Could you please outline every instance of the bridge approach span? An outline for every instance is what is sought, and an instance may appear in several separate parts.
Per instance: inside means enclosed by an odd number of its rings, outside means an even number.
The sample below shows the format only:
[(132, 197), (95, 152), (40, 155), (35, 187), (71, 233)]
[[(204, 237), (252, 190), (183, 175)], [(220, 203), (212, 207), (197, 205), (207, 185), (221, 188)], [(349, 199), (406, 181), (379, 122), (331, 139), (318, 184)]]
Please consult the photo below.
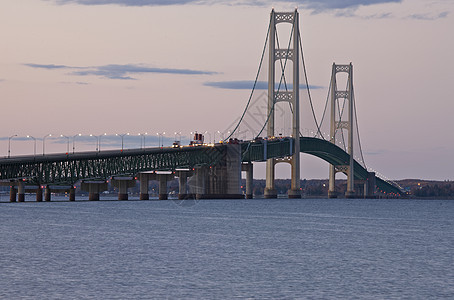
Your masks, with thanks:
[(200, 166), (209, 166), (218, 164), (225, 155), (225, 147), (200, 147), (162, 148), (153, 148), (118, 150), (114, 150), (95, 152), (85, 152), (70, 154), (53, 154), (42, 156), (22, 156), (0, 159), (0, 181), (24, 179), (31, 183), (40, 184), (72, 184), (83, 179), (107, 179), (113, 176), (130, 175), (135, 175), (141, 172), (158, 170), (163, 171), (171, 171), (181, 168), (192, 168)]

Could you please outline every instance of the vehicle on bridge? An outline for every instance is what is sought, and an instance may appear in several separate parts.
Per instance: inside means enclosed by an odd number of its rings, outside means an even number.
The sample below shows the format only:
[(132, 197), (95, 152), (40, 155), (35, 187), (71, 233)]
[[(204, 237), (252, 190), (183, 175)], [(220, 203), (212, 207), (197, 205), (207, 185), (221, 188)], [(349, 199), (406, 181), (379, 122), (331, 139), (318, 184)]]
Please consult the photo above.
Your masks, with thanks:
[(203, 145), (204, 143), (204, 138), (203, 134), (202, 134), (195, 132), (194, 135), (194, 137), (192, 141), (191, 140), (189, 146), (194, 146)]

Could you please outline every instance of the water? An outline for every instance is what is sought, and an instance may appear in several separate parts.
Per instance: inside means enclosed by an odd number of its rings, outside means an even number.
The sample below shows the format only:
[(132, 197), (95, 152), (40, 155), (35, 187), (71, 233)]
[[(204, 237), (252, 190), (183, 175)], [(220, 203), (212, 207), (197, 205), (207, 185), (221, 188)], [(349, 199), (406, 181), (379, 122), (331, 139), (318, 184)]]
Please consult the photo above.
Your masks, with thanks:
[(341, 200), (312, 199), (296, 200), (279, 199), (275, 200), (207, 200), (196, 202), (152, 201), (46, 202), (0, 203), (0, 299), (230, 299), (234, 298), (277, 299), (311, 298), (316, 299), (402, 299), (454, 298), (454, 201), (422, 200)]

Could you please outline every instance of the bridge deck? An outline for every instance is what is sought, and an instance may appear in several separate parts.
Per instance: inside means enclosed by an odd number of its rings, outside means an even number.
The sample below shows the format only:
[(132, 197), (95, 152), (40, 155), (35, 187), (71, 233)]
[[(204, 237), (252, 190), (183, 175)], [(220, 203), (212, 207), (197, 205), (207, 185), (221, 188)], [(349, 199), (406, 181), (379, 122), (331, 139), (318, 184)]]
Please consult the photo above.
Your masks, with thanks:
[[(12, 180), (22, 178), (26, 178), (32, 183), (72, 184), (82, 179), (107, 179), (115, 175), (135, 175), (141, 172), (163, 170), (173, 171), (179, 168), (193, 168), (199, 166), (212, 166), (218, 164), (225, 153), (226, 144), (218, 144), (211, 146), (203, 146), (172, 148), (172, 147), (117, 150), (112, 150), (96, 152), (87, 152), (30, 156), (19, 156), (8, 158), (0, 158), (0, 180)], [(288, 137), (278, 139), (241, 142), (242, 156), (242, 162), (254, 162), (265, 161), (270, 158), (279, 158), (291, 156), (294, 151), (294, 140)], [(337, 146), (325, 140), (308, 137), (300, 137), (300, 152), (316, 156), (333, 165), (340, 166), (349, 164), (349, 154)], [(401, 194), (402, 192), (399, 188), (377, 177), (376, 183), (379, 190), (389, 193)], [(368, 171), (355, 160), (354, 175), (356, 179), (364, 180), (368, 179)]]

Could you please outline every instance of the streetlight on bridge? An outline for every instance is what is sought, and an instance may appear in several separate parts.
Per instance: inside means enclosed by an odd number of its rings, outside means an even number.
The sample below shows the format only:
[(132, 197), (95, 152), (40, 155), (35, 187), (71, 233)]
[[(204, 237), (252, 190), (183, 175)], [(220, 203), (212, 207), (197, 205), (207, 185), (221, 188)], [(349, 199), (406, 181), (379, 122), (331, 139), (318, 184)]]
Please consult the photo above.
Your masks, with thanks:
[(82, 134), (79, 133), (79, 134), (74, 135), (73, 138), (72, 146), (73, 154), (75, 153), (75, 139), (78, 135), (80, 137)]
[(101, 138), (102, 136), (106, 136), (107, 134), (105, 133), (97, 136), (92, 134), (90, 134), (91, 137), (95, 137), (97, 141), (96, 147), (96, 151), (99, 152), (101, 151)]
[(116, 136), (120, 136), (121, 138), (121, 151), (123, 151), (124, 147), (124, 136), (129, 135), (129, 133), (124, 133), (126, 134), (116, 134)]
[(178, 135), (179, 136), (179, 140), (178, 140), (181, 144), (181, 132), (176, 132), (174, 133), (175, 135), (175, 141), (177, 141), (176, 136)]
[(8, 138), (8, 158), (10, 157), (11, 147), (11, 140), (12, 138), (17, 136), (17, 134), (13, 135)]
[(66, 154), (69, 154), (69, 145), (70, 141), (69, 143), (70, 138), (68, 136), (61, 134), (60, 137), (63, 137), (67, 139), (67, 149)]
[(101, 138), (102, 136), (106, 136), (108, 134), (106, 133), (102, 134), (98, 136), (99, 137), (98, 142), (99, 145), (98, 146), (99, 151), (98, 149), (99, 153), (101, 150)]
[(141, 138), (141, 149), (145, 148), (145, 136), (149, 134), (146, 132), (144, 133), (138, 133), (138, 134)]
[(34, 156), (36, 156), (36, 138), (32, 136), (28, 135), (27, 134), (27, 138), (32, 138), (34, 141)]
[(44, 136), (43, 139), (43, 157), (45, 154), (45, 140), (47, 137), (51, 137), (52, 135), (53, 134), (48, 134)]
[(161, 132), (163, 133), (157, 133), (158, 137), (158, 146), (162, 148), (163, 148), (163, 135), (165, 135), (165, 132)]

